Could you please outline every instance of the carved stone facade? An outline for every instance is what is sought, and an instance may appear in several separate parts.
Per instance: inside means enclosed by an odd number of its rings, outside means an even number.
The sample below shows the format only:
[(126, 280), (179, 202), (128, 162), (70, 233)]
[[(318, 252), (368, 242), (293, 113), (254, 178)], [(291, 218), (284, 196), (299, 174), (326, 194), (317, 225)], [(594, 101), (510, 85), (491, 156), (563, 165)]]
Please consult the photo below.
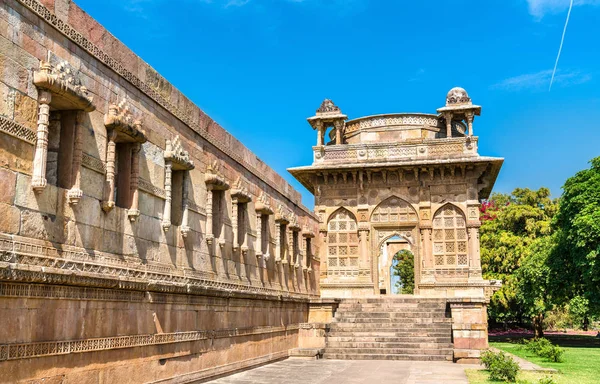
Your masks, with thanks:
[(300, 203), (300, 195), (279, 176), (71, 1), (6, 0), (0, 6), (2, 52), (0, 62), (0, 228), (0, 332), (0, 382), (189, 382), (286, 357), (289, 349), (297, 347), (300, 325), (308, 320), (308, 303), (319, 296), (319, 264), (317, 244), (311, 240), (318, 231), (317, 217)]
[[(321, 297), (357, 297), (392, 293), (390, 268), (392, 255), (387, 252), (390, 243), (399, 243), (400, 249), (408, 249), (414, 254), (416, 294), (427, 296), (484, 298), (494, 283), (482, 279), (479, 249), (479, 201), (488, 197), (504, 159), (479, 156), (477, 149), (478, 137), (473, 136), (473, 117), (480, 114), (480, 106), (473, 105), (464, 88), (454, 88), (448, 93), (446, 105), (438, 110), (439, 114), (393, 114), (364, 117), (346, 121), (346, 116), (329, 100), (325, 100), (314, 116), (307, 119), (317, 133), (317, 145), (313, 147), (314, 161), (311, 166), (293, 168), (289, 170), (315, 197), (315, 209), (320, 221), (318, 247), (323, 264), (321, 270)], [(331, 141), (325, 145), (324, 138), (329, 127)]]

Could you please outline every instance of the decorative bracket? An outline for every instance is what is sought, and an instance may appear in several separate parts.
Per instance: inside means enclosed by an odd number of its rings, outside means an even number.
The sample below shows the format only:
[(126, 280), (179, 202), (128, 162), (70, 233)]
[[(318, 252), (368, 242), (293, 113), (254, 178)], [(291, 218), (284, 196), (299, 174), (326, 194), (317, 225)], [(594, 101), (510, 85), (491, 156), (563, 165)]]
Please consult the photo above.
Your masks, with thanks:
[(33, 165), (32, 180), (32, 188), (36, 193), (42, 192), (47, 184), (46, 176), (48, 145), (50, 107), (54, 110), (77, 110), (73, 155), (73, 162), (71, 179), (72, 187), (68, 194), (69, 204), (77, 204), (83, 194), (80, 188), (80, 173), (82, 153), (82, 130), (81, 126), (83, 115), (79, 112), (89, 112), (94, 111), (95, 107), (92, 103), (92, 97), (88, 95), (87, 88), (82, 85), (78, 72), (64, 60), (55, 66), (49, 62), (51, 53), (48, 52), (48, 61), (42, 61), (39, 70), (33, 72), (33, 83), (38, 90), (38, 107), (39, 105), (37, 136)]
[[(218, 160), (214, 160), (207, 168), (205, 176), (205, 181), (207, 188), (207, 193), (206, 212), (207, 216), (206, 229), (206, 240), (210, 247), (214, 241), (213, 226), (213, 214), (212, 210), (213, 200), (213, 195), (215, 190), (226, 190), (230, 188), (229, 184), (221, 173), (221, 167)], [(219, 240), (219, 245), (221, 248), (225, 245), (225, 241), (221, 230), (221, 237)]]
[(247, 214), (247, 208), (244, 212), (239, 210), (247, 207), (245, 206), (240, 207), (240, 204), (245, 204), (251, 201), (252, 198), (247, 189), (242, 182), (241, 177), (238, 177), (234, 186), (231, 191), (232, 207), (232, 220), (233, 242), (233, 250), (236, 251), (238, 247), (241, 247), (242, 252), (245, 256), (248, 250), (246, 243), (247, 229), (243, 235), (243, 239), (238, 239), (238, 215), (240, 211), (242, 215)]
[(166, 199), (163, 214), (162, 226), (165, 231), (168, 231), (171, 225), (172, 196), (172, 171), (183, 171), (182, 186), (182, 217), (180, 231), (183, 237), (186, 238), (190, 230), (188, 223), (189, 207), (188, 199), (189, 189), (188, 183), (189, 175), (189, 171), (195, 168), (193, 161), (190, 158), (189, 153), (183, 149), (180, 141), (179, 136), (175, 136), (173, 140), (167, 140), (164, 154), (165, 166), (165, 189)]
[(139, 215), (138, 201), (139, 191), (139, 155), (141, 148), (140, 144), (148, 141), (142, 128), (142, 122), (138, 119), (134, 119), (129, 104), (124, 98), (120, 103), (109, 105), (109, 111), (104, 117), (104, 122), (108, 135), (108, 140), (106, 156), (106, 177), (104, 195), (102, 204), (102, 208), (105, 212), (109, 212), (115, 205), (115, 171), (116, 147), (118, 143), (128, 143), (132, 144), (132, 151), (130, 181), (131, 202), (128, 211), (128, 216), (131, 222), (136, 220)]

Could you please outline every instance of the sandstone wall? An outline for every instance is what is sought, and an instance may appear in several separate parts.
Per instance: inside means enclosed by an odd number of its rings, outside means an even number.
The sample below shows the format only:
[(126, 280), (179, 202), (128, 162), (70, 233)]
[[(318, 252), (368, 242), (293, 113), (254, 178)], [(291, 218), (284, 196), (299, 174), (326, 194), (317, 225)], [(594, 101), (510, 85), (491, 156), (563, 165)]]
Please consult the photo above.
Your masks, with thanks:
[[(0, 383), (46, 378), (52, 382), (186, 382), (287, 356), (288, 349), (296, 347), (299, 324), (307, 321), (309, 299), (318, 296), (319, 263), (314, 242), (305, 251), (303, 234), (318, 232), (317, 218), (301, 204), (299, 193), (82, 10), (69, 0), (7, 0), (0, 2), (0, 314), (4, 324), (0, 331)], [(82, 122), (81, 198), (76, 205), (69, 204), (68, 190), (59, 186), (61, 181), (48, 179), (48, 185), (37, 193), (32, 190), (33, 159), (35, 150), (39, 91), (33, 83), (33, 74), (45, 60), (54, 66), (66, 61), (93, 98), (94, 112), (85, 113)], [(104, 120), (110, 105), (125, 101), (142, 122), (147, 141), (141, 145), (139, 168), (139, 217), (132, 222), (127, 209), (117, 206), (106, 213), (101, 207), (107, 175), (107, 132)], [(184, 237), (177, 221), (167, 230), (162, 227), (166, 194), (164, 149), (176, 135), (196, 167), (189, 172), (189, 233)], [(212, 243), (207, 242), (207, 173), (216, 165), (225, 183), (243, 188), (251, 198), (244, 219), (247, 253), (234, 245), (231, 189), (222, 192), (222, 205), (212, 215), (222, 221), (221, 235)], [(261, 199), (277, 213), (268, 216), (266, 253), (271, 257), (257, 257), (257, 204)], [(289, 227), (279, 241), (290, 262), (276, 262), (278, 226), (274, 218), (282, 215), (298, 228), (298, 252), (294, 257)], [(48, 142), (48, 169), (63, 167), (67, 156)]]

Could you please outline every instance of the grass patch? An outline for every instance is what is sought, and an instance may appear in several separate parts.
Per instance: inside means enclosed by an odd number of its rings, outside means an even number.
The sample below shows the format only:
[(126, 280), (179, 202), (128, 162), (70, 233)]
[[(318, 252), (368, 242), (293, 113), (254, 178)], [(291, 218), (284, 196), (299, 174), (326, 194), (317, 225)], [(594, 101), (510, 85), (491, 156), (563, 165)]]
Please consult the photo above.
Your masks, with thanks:
[[(568, 384), (572, 383), (581, 384), (596, 384), (600, 382), (600, 347), (598, 344), (598, 340), (592, 337), (578, 338), (576, 339), (559, 337), (561, 338), (551, 338), (552, 342), (565, 348), (564, 359), (563, 363), (554, 363), (545, 358), (540, 357), (525, 349), (523, 345), (509, 342), (490, 342), (490, 346), (492, 346), (530, 361), (542, 367), (553, 368), (558, 370), (560, 374), (553, 374), (521, 371), (516, 379), (521, 380), (526, 380), (534, 384), (544, 377), (551, 376), (557, 384)], [(489, 375), (488, 371), (466, 370), (467, 376), (470, 384), (491, 383), (495, 383), (489, 380)]]
[[(564, 375), (558, 374), (553, 374), (532, 372), (526, 371), (528, 372), (521, 371), (517, 376), (517, 380), (526, 380), (532, 384), (536, 384), (541, 379), (547, 377), (552, 377), (557, 384), (567, 384), (572, 383), (565, 379)], [(489, 374), (486, 370), (481, 370), (467, 369), (465, 371), (470, 384), (480, 384), (499, 383), (496, 381), (491, 381), (489, 378)]]

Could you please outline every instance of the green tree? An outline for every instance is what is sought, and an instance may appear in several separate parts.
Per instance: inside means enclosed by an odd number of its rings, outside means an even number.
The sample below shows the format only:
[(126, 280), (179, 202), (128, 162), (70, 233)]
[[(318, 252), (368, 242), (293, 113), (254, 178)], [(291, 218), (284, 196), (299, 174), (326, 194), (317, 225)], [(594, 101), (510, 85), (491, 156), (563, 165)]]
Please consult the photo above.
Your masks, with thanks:
[(393, 270), (393, 275), (399, 277), (399, 281), (396, 282), (396, 286), (402, 294), (414, 294), (414, 256), (409, 250), (401, 250), (394, 255)]
[(564, 304), (578, 297), (573, 303), (577, 308), (577, 312), (584, 315), (584, 326), (589, 322), (588, 313), (594, 315), (600, 314), (600, 156), (590, 161), (591, 167), (579, 172), (565, 182), (559, 210), (553, 223), (558, 233), (558, 243), (555, 251), (550, 257), (549, 264), (554, 280), (554, 293)]
[[(525, 303), (524, 297), (519, 296), (519, 289), (523, 286), (523, 282), (519, 282), (516, 272), (531, 254), (539, 251), (534, 244), (538, 239), (550, 236), (552, 232), (551, 222), (558, 209), (557, 201), (550, 198), (550, 191), (546, 188), (535, 190), (517, 188), (510, 195), (493, 193), (490, 199), (482, 204), (482, 225), (480, 229), (482, 267), (485, 279), (499, 279), (503, 281), (503, 286), (492, 298), (489, 308), (489, 316), (492, 321), (504, 323), (517, 322), (521, 323), (532, 316), (530, 309), (524, 307), (532, 302)], [(544, 246), (553, 247), (547, 242), (543, 242)]]
[(523, 258), (521, 265), (515, 272), (515, 279), (516, 285), (515, 296), (519, 305), (523, 312), (527, 317), (531, 318), (534, 330), (534, 337), (538, 338), (543, 337), (543, 321), (546, 312), (552, 309), (553, 302), (549, 291), (552, 285), (550, 272), (547, 261), (549, 256), (553, 251), (555, 242), (554, 236), (544, 236), (536, 238), (529, 246), (526, 253)]

